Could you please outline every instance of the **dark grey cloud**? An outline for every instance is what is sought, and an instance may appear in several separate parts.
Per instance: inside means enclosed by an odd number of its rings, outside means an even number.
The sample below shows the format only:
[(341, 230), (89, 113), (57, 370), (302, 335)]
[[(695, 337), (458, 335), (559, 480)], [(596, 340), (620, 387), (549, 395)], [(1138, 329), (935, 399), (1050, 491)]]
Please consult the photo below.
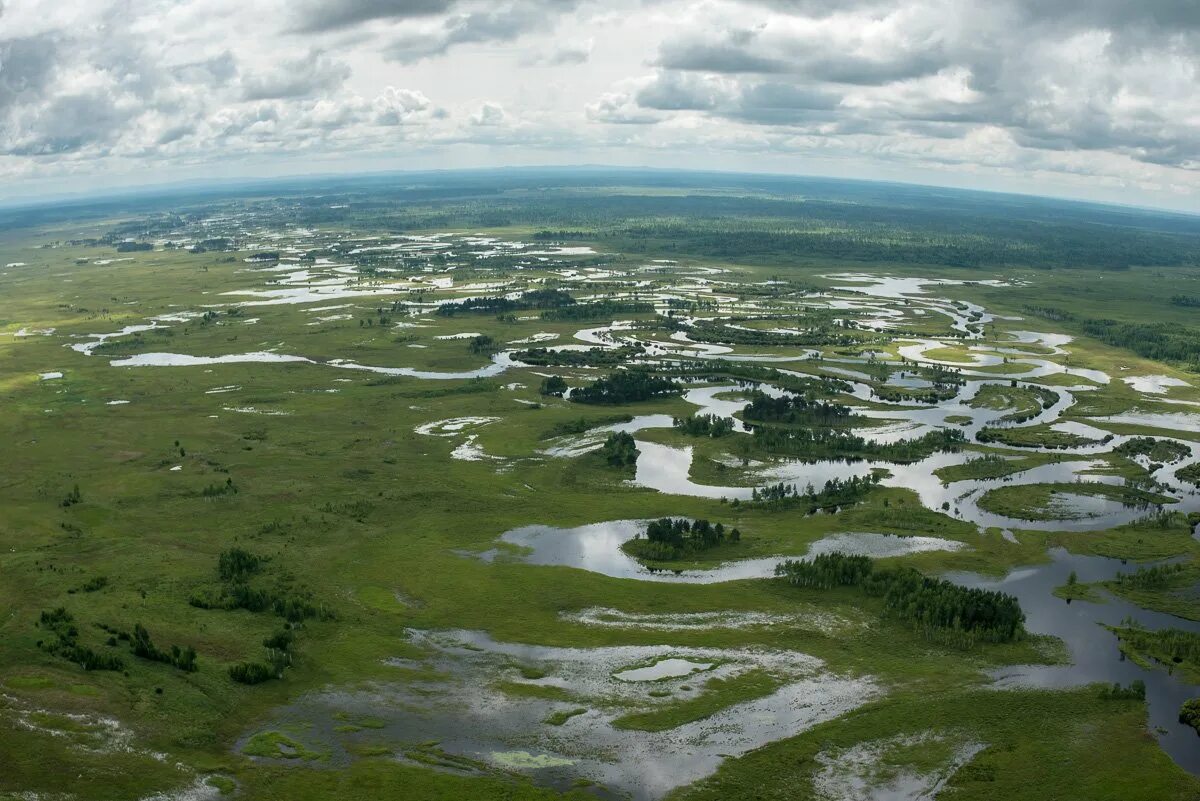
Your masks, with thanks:
[[(466, 16), (495, 14), (504, 15), (507, 4), (488, 2), (473, 4), (459, 0), (301, 0), (295, 9), (295, 32), (309, 33), (341, 29), (376, 20), (402, 21), (445, 16), (456, 13)], [(543, 14), (554, 14), (570, 10), (578, 5), (578, 0), (539, 0), (520, 4), (528, 7), (537, 6)]]
[(227, 86), (239, 73), (239, 67), (236, 59), (230, 51), (226, 50), (219, 55), (205, 60), (176, 65), (171, 70), (176, 79), (192, 85), (198, 84), (214, 87)]
[(423, 59), (443, 55), (456, 45), (512, 41), (528, 33), (547, 29), (555, 23), (554, 17), (547, 15), (551, 8), (564, 9), (574, 4), (565, 0), (549, 3), (533, 0), (520, 0), (516, 2), (497, 5), (481, 10), (452, 15), (443, 20), (440, 26), (430, 31), (409, 32), (396, 37), (383, 51), (387, 59), (403, 63), (413, 63)]
[(835, 93), (782, 82), (766, 82), (744, 87), (732, 107), (727, 111), (727, 115), (750, 121), (774, 124), (808, 122), (833, 119), (831, 112), (839, 106), (841, 97)]
[(54, 73), (57, 63), (58, 37), (47, 35), (0, 40), (0, 114), (24, 98), (38, 98), (44, 92)]
[(349, 66), (321, 51), (315, 50), (299, 58), (280, 62), (276, 67), (268, 72), (243, 78), (243, 99), (253, 101), (257, 100), (308, 97), (332, 91), (341, 87), (352, 73)]
[(715, 110), (721, 102), (723, 93), (720, 88), (713, 83), (702, 78), (684, 73), (667, 72), (659, 75), (657, 79), (637, 92), (635, 101), (643, 108), (667, 111), (700, 110), (704, 111)]
[(60, 95), (38, 110), (32, 119), (26, 121), (16, 143), (8, 150), (10, 154), (41, 156), (69, 154), (88, 146), (105, 146), (118, 139), (121, 131), (134, 114), (133, 110), (120, 107), (110, 95), (100, 93)]
[[(1016, 146), (1049, 152), (1106, 151), (1150, 163), (1193, 168), (1200, 159), (1200, 133), (1180, 121), (1197, 114), (1196, 93), (1184, 75), (1200, 75), (1200, 0), (988, 0), (943, 5), (927, 0), (875, 0), (821, 3), (761, 0), (736, 28), (727, 27), (732, 15), (717, 13), (671, 35), (659, 45), (654, 79), (633, 96), (639, 107), (658, 112), (698, 112), (706, 116), (806, 133), (819, 129), (822, 136), (863, 135), (961, 139), (982, 128), (1007, 130)], [(1171, 68), (1175, 84), (1158, 86), (1150, 64)], [(1158, 114), (1158, 102), (1172, 108)]]
[(808, 40), (790, 40), (786, 37), (774, 37), (769, 40), (758, 31), (729, 31), (719, 39), (688, 39), (667, 41), (661, 47), (656, 64), (668, 70), (730, 74), (748, 73), (775, 74), (790, 73), (807, 79), (859, 85), (878, 85), (934, 73), (951, 63), (939, 41), (916, 43), (921, 45), (893, 52), (879, 52), (870, 57), (828, 48), (818, 49)]
[[(55, 173), (102, 174), (109, 163), (126, 172), (140, 160), (161, 165), (284, 153), (392, 153), (422, 148), (437, 154), (461, 143), (529, 148), (628, 150), (631, 161), (662, 148), (836, 153), (869, 161), (962, 164), (1050, 173), (1097, 173), (1132, 183), (1155, 181), (1179, 191), (1200, 193), (1200, 92), (1200, 0), (629, 0), (284, 0), (279, 31), (254, 3), (226, 5), (216, 0), (172, 0), (174, 14), (162, 14), (161, 0), (76, 0), (42, 17), (0, 2), (0, 180), (35, 182)], [(465, 49), (490, 55), (488, 81), (476, 81), (456, 55)], [(423, 59), (438, 59), (428, 70), (403, 67)], [(344, 62), (374, 66), (352, 76)]]
[(295, 27), (296, 32), (310, 33), (343, 28), (378, 19), (409, 19), (432, 16), (447, 13), (458, 0), (301, 0), (295, 7), (296, 22)]
[(666, 69), (736, 74), (741, 73), (777, 73), (791, 71), (788, 62), (783, 59), (765, 56), (755, 47), (754, 34), (747, 31), (732, 32), (724, 41), (667, 41), (660, 49), (657, 64)]
[(842, 98), (837, 92), (780, 80), (745, 83), (721, 79), (715, 80), (687, 73), (665, 72), (636, 92), (634, 99), (640, 108), (658, 111), (699, 111), (744, 122), (775, 125), (798, 124), (832, 120)]
[(1052, 0), (1017, 0), (1017, 4), (1030, 18), (1069, 22), (1078, 27), (1091, 27), (1108, 29), (1119, 33), (1130, 28), (1155, 28), (1168, 31), (1193, 30), (1200, 29), (1200, 4), (1194, 0)]

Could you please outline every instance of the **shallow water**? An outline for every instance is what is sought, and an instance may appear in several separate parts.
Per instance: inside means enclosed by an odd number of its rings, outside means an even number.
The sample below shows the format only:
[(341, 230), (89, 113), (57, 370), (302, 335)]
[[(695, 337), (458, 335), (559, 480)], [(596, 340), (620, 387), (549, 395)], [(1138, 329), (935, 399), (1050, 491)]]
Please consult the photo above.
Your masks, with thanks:
[[(604, 785), (603, 797), (625, 795), (639, 801), (658, 798), (672, 789), (711, 774), (723, 760), (796, 734), (847, 712), (880, 695), (872, 680), (829, 674), (820, 660), (799, 652), (732, 649), (704, 649), (663, 645), (576, 649), (498, 642), (479, 631), (426, 632), (409, 630), (408, 639), (429, 655), (419, 663), (441, 673), (441, 678), (404, 684), (380, 684), (367, 690), (313, 693), (280, 712), (268, 726), (302, 723), (297, 739), (328, 753), (335, 764), (350, 759), (345, 747), (354, 742), (399, 744), (400, 758), (405, 752), (427, 753), (431, 742), (440, 752), (531, 775), (536, 783), (563, 790), (582, 777)], [(613, 722), (627, 711), (647, 711), (700, 694), (708, 677), (726, 679), (753, 670), (766, 670), (784, 679), (783, 687), (765, 697), (729, 706), (704, 719), (654, 733), (614, 728)], [(666, 663), (710, 664), (702, 678), (693, 674), (666, 676), (650, 682), (616, 678), (629, 665)], [(558, 688), (571, 694), (569, 702), (506, 694), (495, 688), (497, 678), (533, 686)], [(383, 726), (355, 733), (337, 732), (344, 721), (368, 716)], [(553, 715), (579, 711), (558, 725), (547, 722)], [(519, 667), (534, 668), (543, 678), (524, 679)], [(415, 667), (418, 663), (402, 661), (398, 667)]]
[(727, 562), (710, 569), (665, 570), (648, 568), (620, 549), (622, 544), (644, 533), (647, 520), (618, 520), (566, 529), (539, 525), (527, 526), (505, 532), (499, 542), (522, 549), (515, 553), (495, 549), (478, 554), (485, 562), (508, 557), (527, 564), (573, 567), (612, 577), (650, 581), (689, 583), (717, 583), (736, 580), (769, 578), (775, 576), (775, 567), (785, 559), (839, 551), (847, 553), (883, 557), (938, 550), (956, 551), (967, 547), (963, 542), (932, 537), (912, 537), (874, 533), (838, 533), (813, 541), (803, 552), (790, 556), (771, 556)]
[(680, 658), (666, 658), (645, 667), (628, 669), (614, 673), (614, 678), (629, 682), (635, 682), (658, 681), (663, 679), (684, 677), (711, 669), (715, 664), (711, 662), (697, 662)]
[(1082, 584), (1114, 578), (1118, 572), (1133, 572), (1136, 568), (1118, 560), (1070, 554), (1060, 548), (1051, 550), (1051, 564), (1015, 570), (1002, 579), (990, 579), (967, 573), (954, 573), (944, 576), (958, 584), (1002, 591), (1017, 596), (1027, 617), (1026, 628), (1032, 632), (1060, 637), (1068, 647), (1072, 664), (1064, 666), (1019, 666), (996, 671), (998, 686), (1073, 687), (1095, 682), (1128, 684), (1138, 678), (1146, 683), (1150, 728), (1166, 752), (1178, 763), (1192, 773), (1200, 773), (1200, 739), (1193, 730), (1177, 721), (1179, 709), (1184, 700), (1200, 695), (1200, 685), (1192, 685), (1162, 669), (1144, 669), (1120, 655), (1116, 637), (1099, 625), (1117, 625), (1130, 616), (1147, 629), (1178, 628), (1200, 633), (1200, 623), (1146, 610), (1104, 592), (1107, 602), (1096, 604), (1080, 601), (1067, 602), (1051, 595), (1053, 589), (1066, 583), (1073, 570)]

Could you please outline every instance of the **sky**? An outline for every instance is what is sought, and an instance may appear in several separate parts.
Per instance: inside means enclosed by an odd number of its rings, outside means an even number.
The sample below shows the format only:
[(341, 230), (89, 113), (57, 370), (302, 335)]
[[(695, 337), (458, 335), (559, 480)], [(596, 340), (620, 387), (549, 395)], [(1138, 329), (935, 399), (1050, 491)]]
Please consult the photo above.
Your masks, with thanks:
[(627, 165), (837, 176), (1061, 196), (1200, 212), (1200, 0), (606, 0), (0, 0), (0, 202), (68, 193), (93, 193), (146, 184), (323, 173), (518, 165)]

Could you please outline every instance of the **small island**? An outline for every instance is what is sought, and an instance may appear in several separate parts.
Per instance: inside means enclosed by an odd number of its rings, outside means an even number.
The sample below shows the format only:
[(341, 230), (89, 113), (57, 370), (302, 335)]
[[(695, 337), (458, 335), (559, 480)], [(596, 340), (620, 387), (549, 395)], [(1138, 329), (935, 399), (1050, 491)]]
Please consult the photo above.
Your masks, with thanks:
[(639, 536), (624, 543), (621, 547), (627, 554), (641, 561), (674, 561), (711, 550), (727, 543), (738, 543), (742, 539), (738, 528), (728, 529), (720, 522), (714, 524), (706, 519), (693, 520), (666, 518), (650, 521), (643, 536)]

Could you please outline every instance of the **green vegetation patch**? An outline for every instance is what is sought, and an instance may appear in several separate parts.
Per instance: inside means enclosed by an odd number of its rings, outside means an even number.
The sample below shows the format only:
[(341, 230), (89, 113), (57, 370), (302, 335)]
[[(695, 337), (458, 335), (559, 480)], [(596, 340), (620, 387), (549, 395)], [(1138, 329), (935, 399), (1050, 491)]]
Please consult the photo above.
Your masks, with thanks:
[(1071, 508), (1069, 496), (1095, 497), (1118, 502), (1128, 506), (1147, 506), (1174, 503), (1172, 498), (1132, 487), (1090, 482), (1018, 485), (998, 487), (987, 491), (979, 498), (978, 505), (983, 510), (1008, 517), (1032, 521), (1085, 519), (1091, 515), (1085, 508)]
[(615, 719), (612, 725), (619, 729), (632, 729), (653, 732), (666, 731), (688, 723), (706, 718), (734, 704), (766, 696), (772, 693), (784, 684), (786, 680), (762, 669), (755, 669), (727, 678), (708, 678), (697, 696), (669, 703), (651, 710), (623, 715)]
[(322, 753), (311, 750), (298, 741), (279, 731), (263, 731), (255, 734), (247, 740), (241, 752), (249, 756), (273, 759), (312, 761), (325, 758)]

